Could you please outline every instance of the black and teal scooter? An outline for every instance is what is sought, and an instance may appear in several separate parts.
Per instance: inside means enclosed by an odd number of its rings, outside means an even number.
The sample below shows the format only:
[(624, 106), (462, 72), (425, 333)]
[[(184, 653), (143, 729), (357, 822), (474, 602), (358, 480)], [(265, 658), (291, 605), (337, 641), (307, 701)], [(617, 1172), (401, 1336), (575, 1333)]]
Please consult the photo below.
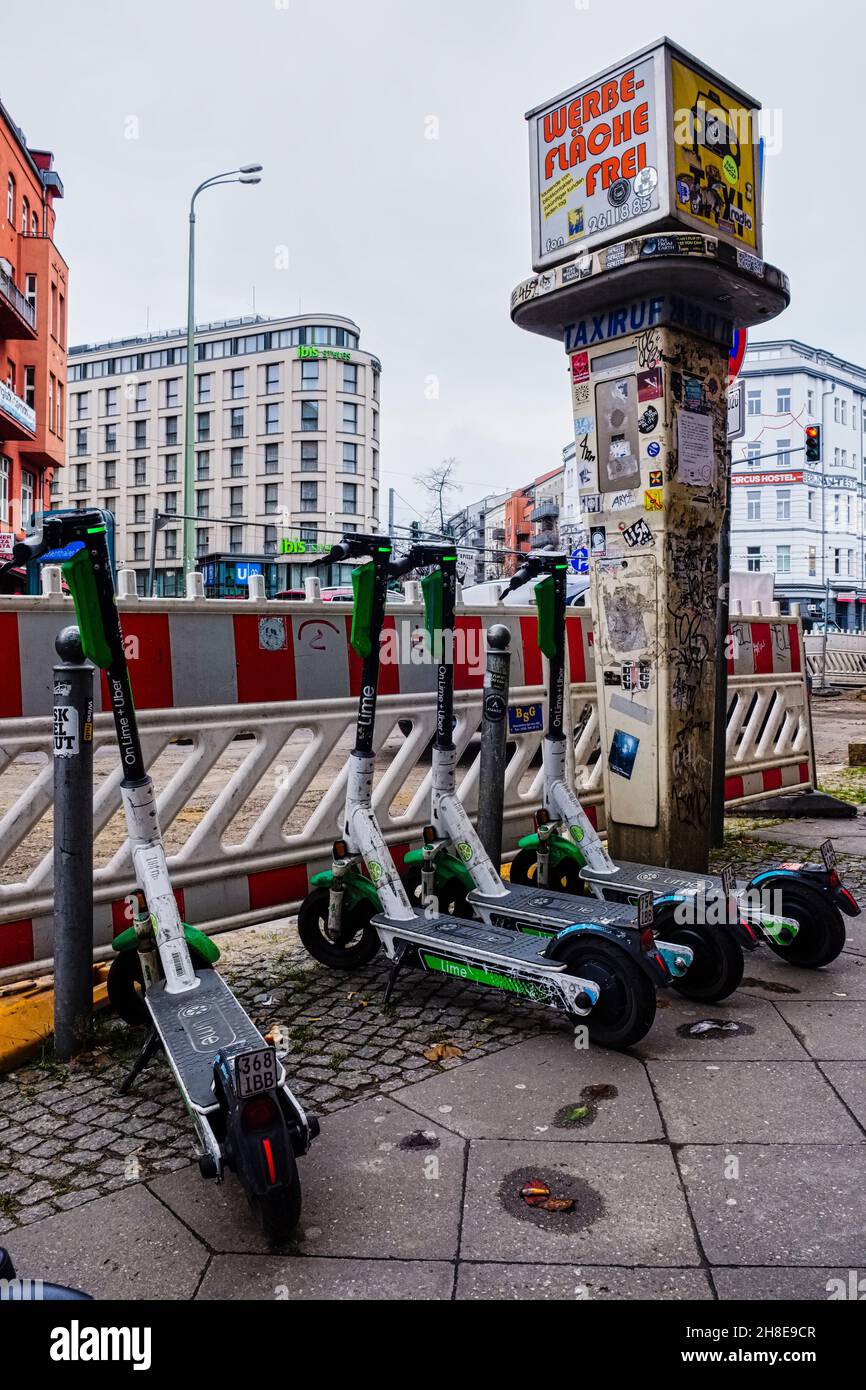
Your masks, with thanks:
[(301, 1195), (296, 1159), (305, 1153), (318, 1131), (317, 1119), (307, 1115), (289, 1088), (283, 1064), (213, 966), (220, 953), (207, 937), (181, 922), (166, 863), (153, 785), (143, 760), (106, 537), (107, 514), (95, 509), (45, 518), (41, 530), (14, 544), (12, 564), (47, 563), (59, 564), (73, 598), (84, 655), (106, 673), (123, 773), (120, 789), (139, 894), (139, 910), (133, 926), (113, 943), (120, 949), (109, 972), (109, 997), (127, 1022), (149, 1024), (149, 1036), (122, 1089), (126, 1090), (157, 1050), (163, 1049), (198, 1135), (197, 1157), (201, 1175), (221, 1181), (226, 1169), (235, 1172), (266, 1236), (276, 1241), (285, 1238), (299, 1221)]
[(822, 863), (779, 866), (761, 871), (749, 880), (737, 882), (731, 866), (721, 874), (700, 874), (643, 863), (612, 860), (584, 810), (567, 773), (564, 727), (566, 625), (565, 586), (568, 556), (545, 552), (527, 557), (512, 584), (536, 581), (538, 647), (548, 661), (548, 717), (543, 743), (543, 804), (537, 815), (535, 832), (523, 838), (511, 867), (511, 881), (526, 885), (546, 883), (572, 893), (588, 893), (608, 902), (628, 902), (647, 890), (653, 894), (655, 930), (693, 947), (696, 959), (681, 987), (683, 993), (704, 1000), (722, 999), (731, 989), (724, 984), (742, 972), (742, 952), (754, 950), (764, 940), (776, 955), (794, 965), (817, 969), (837, 958), (845, 943), (844, 915), (857, 916), (861, 908), (839, 877), (831, 840), (821, 846)]

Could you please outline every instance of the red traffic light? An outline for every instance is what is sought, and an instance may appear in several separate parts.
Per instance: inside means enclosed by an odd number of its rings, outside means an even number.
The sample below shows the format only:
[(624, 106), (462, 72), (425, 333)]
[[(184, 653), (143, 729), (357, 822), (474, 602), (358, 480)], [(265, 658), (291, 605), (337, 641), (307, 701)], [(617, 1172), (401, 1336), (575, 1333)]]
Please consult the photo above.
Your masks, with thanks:
[(805, 456), (807, 462), (819, 462), (821, 458), (821, 428), (817, 425), (808, 425), (805, 429)]

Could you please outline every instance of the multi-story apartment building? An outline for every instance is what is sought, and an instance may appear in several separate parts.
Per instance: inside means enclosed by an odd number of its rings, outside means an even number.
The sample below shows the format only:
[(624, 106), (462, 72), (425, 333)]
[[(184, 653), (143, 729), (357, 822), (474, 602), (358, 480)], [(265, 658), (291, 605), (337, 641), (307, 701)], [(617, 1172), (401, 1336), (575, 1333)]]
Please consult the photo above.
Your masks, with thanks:
[(506, 493), (494, 500), (485, 512), (484, 523), (484, 543), (485, 561), (483, 575), (484, 580), (496, 579), (504, 576), (506, 528), (505, 530), (506, 506), (512, 494)]
[[(28, 528), (33, 513), (42, 509), (51, 479), (64, 462), (67, 300), (67, 265), (54, 244), (55, 217), (54, 200), (63, 196), (63, 188), (49, 152), (29, 148), (24, 134), (0, 103), (0, 561), (8, 555), (12, 537)], [(21, 588), (24, 576), (11, 572), (0, 580), (3, 592)]]
[[(351, 319), (327, 313), (280, 318), (250, 317), (205, 324), (196, 329), (193, 514), (198, 567), (204, 571), (206, 591), (222, 596), (245, 591), (249, 573), (264, 573), (268, 594), (299, 586), (306, 575), (318, 574), (325, 583), (338, 578), (320, 558), (343, 532), (378, 528), (380, 361), (359, 346), (360, 330)], [(114, 513), (116, 562), (135, 570), (140, 593), (148, 592), (153, 547), (155, 592), (168, 596), (183, 593), (182, 552), (186, 343), (184, 329), (69, 349), (68, 468), (52, 499), (55, 506), (99, 505)]]
[(488, 513), (497, 510), (509, 493), (488, 494), (476, 502), (468, 505), (452, 515), (447, 522), (448, 533), (455, 539), (462, 582), (466, 586), (482, 582), (487, 576), (486, 563), (489, 557), (485, 555), (487, 523)]
[[(864, 496), (866, 481), (866, 369), (795, 340), (778, 340), (749, 346), (742, 371), (746, 407), (744, 436), (734, 442), (732, 464), (732, 571), (774, 572), (776, 597), (786, 611), (792, 601), (800, 602), (806, 619), (822, 617), (828, 596), (827, 616), (846, 629), (866, 630), (866, 576), (864, 548)], [(821, 462), (806, 463), (804, 430), (809, 423), (821, 426)]]

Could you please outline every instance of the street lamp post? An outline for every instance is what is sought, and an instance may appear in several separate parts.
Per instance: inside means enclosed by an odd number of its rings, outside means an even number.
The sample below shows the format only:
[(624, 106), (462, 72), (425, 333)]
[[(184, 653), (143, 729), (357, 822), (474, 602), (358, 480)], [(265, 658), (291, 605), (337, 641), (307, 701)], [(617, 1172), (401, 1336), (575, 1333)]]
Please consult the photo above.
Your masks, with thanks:
[(194, 288), (195, 266), (195, 203), (199, 194), (206, 188), (226, 183), (259, 183), (262, 166), (258, 164), (248, 164), (233, 170), (213, 176), (202, 182), (195, 190), (190, 201), (189, 222), (187, 333), (186, 388), (186, 401), (184, 425), (183, 542), (183, 567), (185, 574), (195, 569), (194, 523), (195, 506), (193, 456), (195, 323), (195, 299)]

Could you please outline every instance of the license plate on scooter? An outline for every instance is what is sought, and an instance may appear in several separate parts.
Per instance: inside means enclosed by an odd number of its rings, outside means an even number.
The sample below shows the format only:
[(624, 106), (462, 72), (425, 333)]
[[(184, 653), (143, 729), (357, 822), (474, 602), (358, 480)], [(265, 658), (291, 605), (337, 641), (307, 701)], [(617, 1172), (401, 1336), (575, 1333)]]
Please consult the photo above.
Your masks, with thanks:
[(273, 1048), (266, 1047), (238, 1054), (234, 1060), (237, 1091), (239, 1097), (244, 1099), (276, 1088), (278, 1076), (276, 1052)]

